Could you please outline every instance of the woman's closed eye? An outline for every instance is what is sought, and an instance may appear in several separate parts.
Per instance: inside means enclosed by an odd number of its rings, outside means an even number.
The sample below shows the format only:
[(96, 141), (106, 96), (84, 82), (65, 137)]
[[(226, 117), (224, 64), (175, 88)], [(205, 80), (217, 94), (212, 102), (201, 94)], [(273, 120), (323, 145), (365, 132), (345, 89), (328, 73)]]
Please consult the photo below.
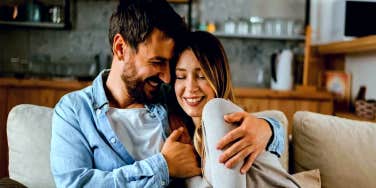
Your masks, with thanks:
[(200, 71), (197, 75), (197, 78), (202, 79), (206, 79), (205, 75), (201, 72)]
[(177, 79), (181, 80), (186, 78), (186, 76), (184, 75), (176, 74), (176, 79)]

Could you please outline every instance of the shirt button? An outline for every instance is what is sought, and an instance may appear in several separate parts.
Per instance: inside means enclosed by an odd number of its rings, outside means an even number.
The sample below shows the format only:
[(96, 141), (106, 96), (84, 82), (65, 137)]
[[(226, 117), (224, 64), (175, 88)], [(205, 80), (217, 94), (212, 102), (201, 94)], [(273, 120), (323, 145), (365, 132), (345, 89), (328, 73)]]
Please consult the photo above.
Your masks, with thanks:
[(116, 138), (111, 138), (110, 141), (111, 143), (115, 143), (116, 142)]
[(161, 185), (164, 186), (166, 185), (165, 181), (161, 181)]
[(96, 112), (97, 116), (98, 115), (101, 113), (101, 109), (98, 109)]

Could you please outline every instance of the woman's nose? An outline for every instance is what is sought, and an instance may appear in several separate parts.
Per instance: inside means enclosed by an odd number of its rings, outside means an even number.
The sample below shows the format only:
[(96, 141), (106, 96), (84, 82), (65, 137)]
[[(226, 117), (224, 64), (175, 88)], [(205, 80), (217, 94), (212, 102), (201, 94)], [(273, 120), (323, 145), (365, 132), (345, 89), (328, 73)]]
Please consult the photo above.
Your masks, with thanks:
[(190, 92), (194, 92), (199, 90), (199, 87), (196, 79), (191, 76), (191, 77), (187, 79), (187, 81), (186, 86), (188, 91)]

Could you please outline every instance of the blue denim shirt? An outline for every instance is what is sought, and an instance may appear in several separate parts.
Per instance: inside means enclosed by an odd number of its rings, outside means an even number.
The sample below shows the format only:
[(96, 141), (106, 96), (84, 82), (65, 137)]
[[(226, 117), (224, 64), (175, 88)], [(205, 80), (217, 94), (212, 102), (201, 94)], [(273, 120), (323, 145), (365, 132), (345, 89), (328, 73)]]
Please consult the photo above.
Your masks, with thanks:
[[(170, 181), (167, 163), (160, 152), (143, 160), (135, 161), (120, 141), (110, 126), (106, 113), (109, 108), (109, 103), (105, 93), (104, 87), (105, 81), (108, 72), (104, 71), (97, 76), (92, 85), (79, 91), (73, 92), (64, 96), (55, 107), (52, 122), (52, 127), (51, 150), (50, 156), (52, 173), (57, 187), (166, 187)], [(283, 131), (278, 121), (269, 118), (266, 118), (272, 126), (274, 137), (267, 150), (281, 154), (283, 150)], [(169, 135), (170, 131), (168, 124), (167, 113), (162, 105), (150, 105), (146, 107), (163, 123), (165, 132), (164, 139)]]

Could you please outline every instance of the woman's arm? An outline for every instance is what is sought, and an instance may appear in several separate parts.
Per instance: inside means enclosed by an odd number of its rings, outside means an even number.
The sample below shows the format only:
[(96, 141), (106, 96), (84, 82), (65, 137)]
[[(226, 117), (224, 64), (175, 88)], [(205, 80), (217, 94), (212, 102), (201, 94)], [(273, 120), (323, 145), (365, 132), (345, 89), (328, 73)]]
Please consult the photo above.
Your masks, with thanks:
[(219, 156), (225, 152), (217, 149), (217, 145), (218, 141), (222, 138), (229, 132), (236, 129), (237, 126), (228, 123), (224, 120), (223, 116), (226, 114), (235, 112), (244, 111), (242, 109), (228, 101), (223, 99), (213, 99), (208, 102), (205, 106), (202, 113), (202, 121), (203, 139), (205, 150), (203, 158), (204, 158), (204, 174), (209, 181), (209, 182), (214, 188), (221, 187), (246, 187), (246, 175), (239, 173), (242, 164), (238, 163), (234, 168), (231, 169), (218, 162)]

